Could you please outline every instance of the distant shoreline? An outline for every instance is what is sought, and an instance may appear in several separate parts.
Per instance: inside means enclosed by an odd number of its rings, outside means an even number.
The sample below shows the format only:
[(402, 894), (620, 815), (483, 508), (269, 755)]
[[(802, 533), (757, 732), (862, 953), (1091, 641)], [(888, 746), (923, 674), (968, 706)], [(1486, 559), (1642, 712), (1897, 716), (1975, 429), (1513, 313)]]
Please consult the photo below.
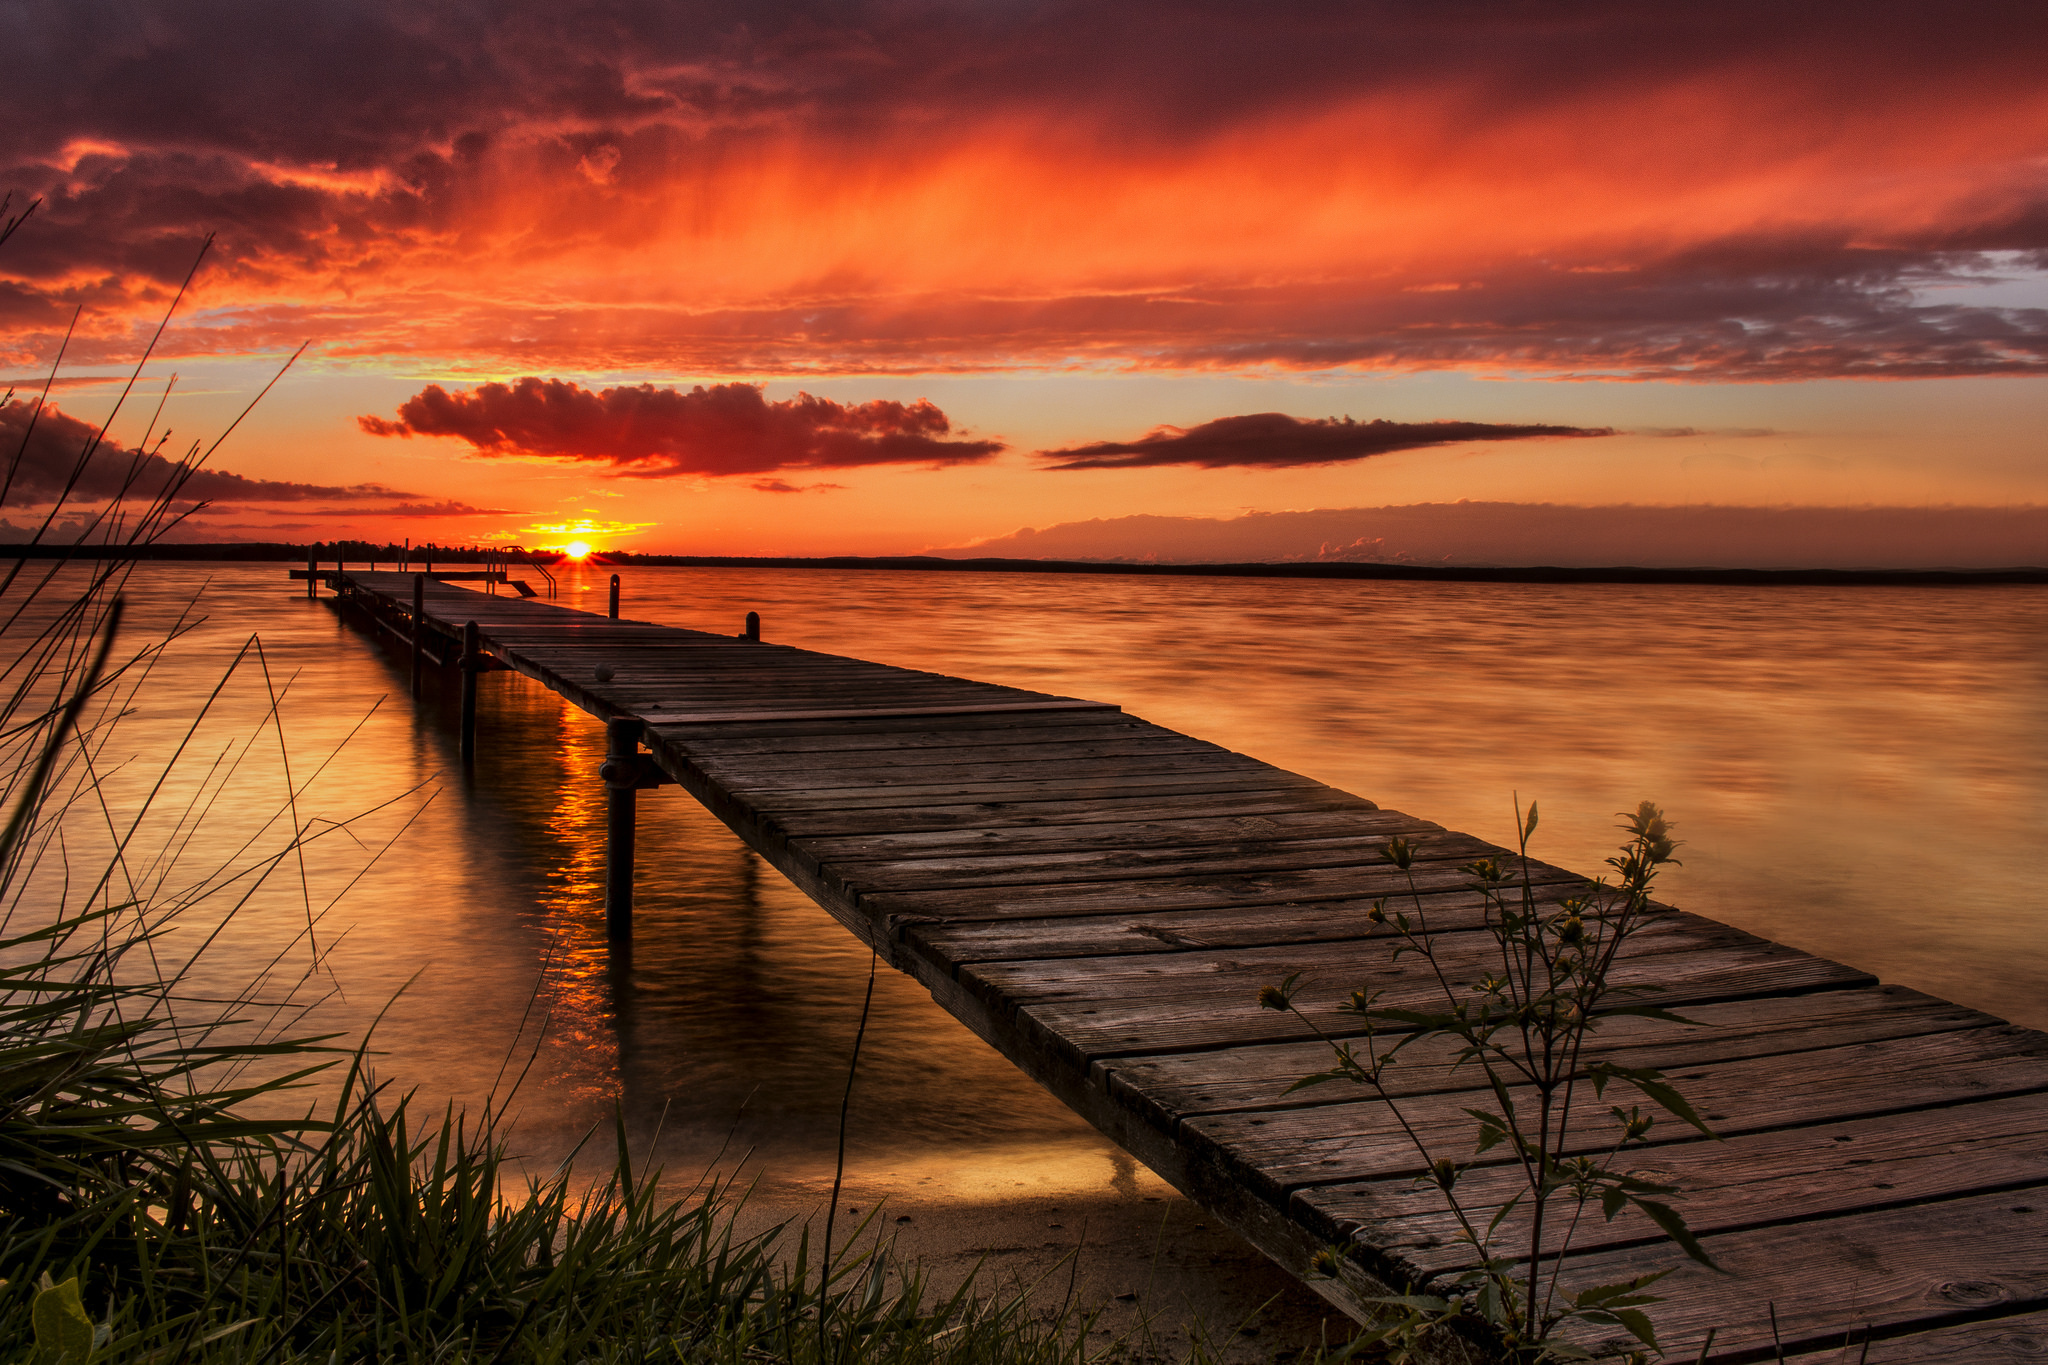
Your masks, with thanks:
[[(593, 562), (619, 567), (671, 567), (864, 571), (1018, 573), (1452, 582), (1668, 584), (1758, 586), (1976, 586), (2048, 584), (2048, 567), (1965, 570), (1653, 568), (1642, 567), (1460, 566), (1334, 562), (1296, 563), (1152, 563), (998, 558), (964, 559), (917, 556), (750, 557), (619, 553), (593, 557)], [(0, 558), (50, 559), (107, 555), (141, 560), (306, 563), (310, 554), (333, 563), (338, 550), (334, 544), (228, 543), (105, 548), (50, 545), (0, 545)], [(339, 547), (351, 562), (394, 562), (396, 546), (373, 547), (359, 542)], [(473, 563), (484, 556), (479, 549), (445, 547), (434, 550), (436, 563)]]

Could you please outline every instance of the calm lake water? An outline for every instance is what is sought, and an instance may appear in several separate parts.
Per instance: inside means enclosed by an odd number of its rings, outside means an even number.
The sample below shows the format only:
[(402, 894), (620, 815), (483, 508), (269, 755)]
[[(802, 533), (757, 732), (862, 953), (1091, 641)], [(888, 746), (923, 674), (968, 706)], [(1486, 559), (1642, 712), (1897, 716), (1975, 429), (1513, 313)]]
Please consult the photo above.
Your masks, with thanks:
[[(1392, 584), (1303, 581), (641, 568), (624, 572), (625, 616), (703, 629), (737, 631), (748, 609), (764, 617), (764, 636), (804, 647), (1117, 703), (1146, 717), (1449, 826), (1505, 840), (1514, 799), (1539, 799), (1544, 817), (1536, 848), (1553, 861), (1588, 870), (1611, 850), (1613, 814), (1648, 796), (1664, 804), (1687, 841), (1665, 900), (2035, 1027), (2048, 1027), (2043, 861), (2048, 861), (2048, 589), (1867, 589)], [(274, 846), (294, 818), (321, 836), (273, 870), (206, 959), (197, 982), (229, 990), (274, 962), (270, 995), (320, 1001), (306, 1025), (358, 1033), (375, 1019), (378, 1074), (436, 1104), (476, 1102), (523, 1068), (519, 1133), (535, 1152), (556, 1152), (618, 1105), (637, 1133), (661, 1126), (671, 1163), (753, 1150), (762, 1169), (813, 1180), (829, 1164), (845, 1066), (866, 979), (868, 954), (710, 817), (672, 788), (642, 797), (636, 946), (629, 969), (615, 970), (604, 949), (601, 728), (531, 681), (505, 673), (481, 679), (480, 761), (465, 778), (455, 762), (453, 682), (437, 678), (417, 707), (405, 697), (404, 657), (311, 602), (279, 565), (146, 565), (130, 586), (140, 616), (163, 623), (196, 597), (203, 622), (169, 650), (107, 754), (133, 754), (111, 785), (132, 796), (178, 740), (243, 643), (260, 638), (193, 736), (144, 836), (131, 848), (131, 876), (155, 876), (133, 850), (183, 840), (162, 884), (188, 886), (210, 865)], [(858, 1176), (940, 1190), (1129, 1180), (1129, 1162), (886, 968), (854, 1096), (850, 1159)], [(564, 604), (601, 610), (608, 569), (570, 569)], [(262, 724), (277, 689), (279, 731)]]

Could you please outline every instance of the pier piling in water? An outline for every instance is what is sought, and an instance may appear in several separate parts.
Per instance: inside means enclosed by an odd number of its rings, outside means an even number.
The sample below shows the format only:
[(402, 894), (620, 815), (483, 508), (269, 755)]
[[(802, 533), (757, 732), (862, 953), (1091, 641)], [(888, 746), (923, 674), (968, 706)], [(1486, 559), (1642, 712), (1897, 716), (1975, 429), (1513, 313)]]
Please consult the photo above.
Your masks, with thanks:
[(462, 636), (462, 653), (458, 662), (461, 669), (460, 761), (466, 770), (474, 763), (477, 698), (477, 676), (482, 666), (479, 626), (472, 620), (465, 623)]
[(758, 612), (749, 611), (745, 617), (743, 637), (749, 641), (758, 642), (761, 637), (761, 624)]
[(639, 744), (645, 723), (636, 718), (614, 718), (607, 722), (607, 758), (600, 771), (608, 790), (605, 903), (608, 936), (616, 940), (628, 937), (631, 933), (637, 786), (641, 785)]
[(610, 576), (608, 616), (611, 620), (619, 620), (620, 608), (620, 576), (615, 573)]
[(416, 700), (420, 697), (422, 687), (424, 619), (425, 615), (424, 601), (425, 579), (424, 574), (414, 574), (413, 579), (412, 613), (410, 637), (410, 695)]

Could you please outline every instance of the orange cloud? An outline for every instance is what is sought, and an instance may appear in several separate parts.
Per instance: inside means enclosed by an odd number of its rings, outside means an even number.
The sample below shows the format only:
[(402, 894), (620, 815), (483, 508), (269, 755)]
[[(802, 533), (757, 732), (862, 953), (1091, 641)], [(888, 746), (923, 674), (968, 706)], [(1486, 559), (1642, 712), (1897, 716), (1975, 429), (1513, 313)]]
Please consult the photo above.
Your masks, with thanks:
[(1564, 13), (1513, 7), (1276, 4), (1245, 11), (1155, 3), (936, 8), (861, 2), (795, 15), (713, 2), (680, 25), (655, 6), (612, 6), (602, 24), (538, 2), (500, 5), (485, 32), (454, 6), (374, 3), (308, 16), (229, 2), (165, 15), (113, 47), (53, 9), (31, 20), (11, 86), (21, 113), (0, 135), (10, 183), (45, 196), (45, 212), (7, 264), (0, 328), (15, 359), (45, 357), (75, 302), (93, 306), (79, 356), (123, 354), (204, 231), (223, 230), (207, 313), (168, 339), (171, 353), (257, 350), (315, 334), (335, 357), (440, 356), (484, 371), (661, 367), (668, 373), (743, 374), (1058, 367), (1499, 368), (1569, 375), (1738, 379), (2048, 371), (2048, 309), (1932, 301), (1921, 287), (2001, 269), (2048, 273), (2048, 95), (2036, 70), (2048, 23), (2041, 6), (1990, 2), (1959, 18), (1911, 3), (1651, 7), (1595, 0)]

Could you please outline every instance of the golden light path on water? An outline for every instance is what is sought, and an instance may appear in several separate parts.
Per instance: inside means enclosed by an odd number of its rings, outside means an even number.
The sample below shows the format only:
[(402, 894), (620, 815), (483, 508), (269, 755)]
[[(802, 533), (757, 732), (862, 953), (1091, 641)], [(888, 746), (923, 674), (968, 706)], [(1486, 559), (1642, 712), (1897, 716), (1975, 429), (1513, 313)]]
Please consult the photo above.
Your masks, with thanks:
[[(2048, 846), (2048, 652), (2044, 589), (1816, 589), (1323, 583), (1244, 579), (624, 569), (625, 616), (730, 632), (754, 609), (771, 640), (1105, 701), (1460, 830), (1506, 839), (1514, 794), (1542, 801), (1540, 853), (1586, 871), (1610, 850), (1612, 814), (1647, 796), (1667, 806), (1687, 843), (1664, 897), (1694, 910), (2033, 1026), (2048, 1026), (2048, 959), (2037, 887)], [(631, 963), (614, 960), (602, 936), (602, 731), (550, 692), (507, 673), (482, 679), (479, 764), (469, 778), (455, 764), (453, 683), (436, 675), (417, 709), (406, 698), (403, 656), (298, 595), (279, 565), (147, 566), (136, 577), (138, 615), (161, 622), (202, 587), (207, 621), (172, 649), (123, 731), (138, 760), (114, 785), (138, 791), (241, 642), (260, 633), (299, 783), (355, 728), (297, 804), (299, 820), (333, 820), (392, 803), (309, 849), (305, 881), (289, 866), (275, 874), (205, 961), (194, 983), (228, 990), (276, 957), (275, 989), (324, 998), (307, 1023), (357, 1034), (375, 1019), (378, 1074), (430, 1103), (476, 1103), (519, 1072), (517, 1140), (536, 1155), (558, 1154), (616, 1111), (678, 1171), (724, 1156), (802, 1188), (828, 1179), (838, 1106), (869, 959), (853, 938), (673, 788), (642, 797), (637, 930)], [(849, 1155), (857, 1181), (928, 1194), (1157, 1188), (1151, 1179), (944, 1014), (917, 986), (884, 969), (854, 1094)], [(274, 734), (262, 732), (180, 864), (225, 856), (281, 804)], [(259, 731), (267, 702), (261, 674), (243, 668), (187, 754), (221, 753)], [(602, 609), (610, 568), (591, 562), (561, 568), (564, 604)], [(320, 925), (320, 969), (307, 975), (304, 921), (340, 896)], [(170, 784), (180, 800), (207, 785), (191, 775)]]

